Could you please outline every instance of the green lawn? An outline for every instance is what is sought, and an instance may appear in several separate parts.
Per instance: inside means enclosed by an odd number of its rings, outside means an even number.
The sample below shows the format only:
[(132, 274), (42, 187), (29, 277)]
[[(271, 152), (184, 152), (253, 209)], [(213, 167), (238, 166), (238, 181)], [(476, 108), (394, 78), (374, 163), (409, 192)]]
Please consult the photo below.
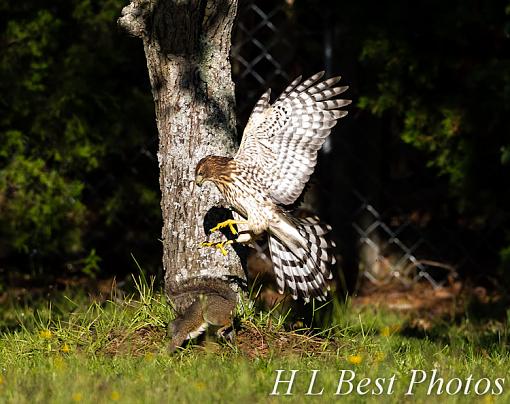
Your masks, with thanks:
[[(94, 303), (82, 295), (57, 294), (49, 301), (19, 303), (16, 299), (9, 299), (0, 306), (0, 402), (22, 403), (43, 402), (123, 402), (281, 402), (318, 402), (336, 400), (351, 402), (510, 402), (510, 380), (506, 380), (510, 368), (507, 320), (473, 321), (467, 316), (450, 321), (438, 320), (425, 332), (411, 326), (410, 317), (368, 307), (354, 307), (350, 304), (333, 304), (317, 310), (316, 316), (326, 318), (330, 326), (318, 335), (312, 335), (310, 330), (288, 331), (291, 316), (276, 309), (269, 313), (256, 311), (248, 302), (240, 307), (236, 342), (203, 342), (201, 346), (191, 346), (173, 355), (166, 352), (165, 324), (173, 317), (163, 296), (141, 282), (134, 296), (113, 296), (108, 302)], [(272, 395), (278, 370), (282, 381), (291, 379), (291, 370), (296, 370), (290, 396), (283, 396), (290, 384), (280, 383), (277, 396)], [(340, 395), (335, 395), (342, 375), (345, 381), (340, 385)], [(311, 392), (322, 396), (306, 395), (315, 377)], [(415, 384), (410, 387), (414, 369)], [(427, 393), (434, 376), (436, 382)]]

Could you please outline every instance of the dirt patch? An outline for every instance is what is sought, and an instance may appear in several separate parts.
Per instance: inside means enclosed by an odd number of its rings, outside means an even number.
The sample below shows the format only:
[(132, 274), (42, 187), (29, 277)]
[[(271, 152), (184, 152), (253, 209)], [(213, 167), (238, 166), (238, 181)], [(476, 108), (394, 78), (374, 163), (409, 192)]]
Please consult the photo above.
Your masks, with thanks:
[(161, 341), (165, 339), (166, 333), (164, 329), (156, 327), (145, 327), (132, 332), (123, 333), (119, 331), (113, 332), (108, 336), (108, 341), (101, 350), (104, 354), (113, 356), (118, 355), (144, 356), (150, 353), (158, 352), (161, 347)]
[[(233, 346), (249, 358), (266, 357), (272, 354), (285, 355), (303, 355), (307, 354), (320, 355), (328, 355), (334, 353), (339, 347), (340, 343), (307, 333), (302, 333), (291, 331), (275, 331), (271, 329), (261, 329), (246, 321), (236, 333)], [(127, 334), (119, 331), (111, 333), (106, 344), (100, 351), (104, 354), (113, 356), (122, 355), (129, 355), (137, 357), (146, 357), (161, 351), (162, 343), (167, 336), (164, 329), (153, 327), (146, 327)], [(194, 342), (194, 349), (203, 350), (209, 352), (224, 352), (223, 341), (219, 341), (211, 336), (205, 336)]]
[(251, 358), (258, 357), (265, 357), (273, 353), (280, 355), (302, 355), (306, 354), (321, 355), (328, 355), (334, 352), (338, 349), (338, 342), (334, 341), (307, 333), (301, 333), (290, 331), (278, 331), (262, 329), (248, 322), (244, 324), (242, 329), (237, 332), (236, 339), (236, 345), (244, 354)]
[(407, 287), (397, 283), (376, 287), (368, 285), (363, 288), (358, 296), (352, 298), (353, 306), (360, 308), (367, 307), (381, 308), (401, 313), (405, 315), (407, 319), (404, 328), (421, 333), (427, 333), (442, 324), (448, 324), (469, 317), (470, 321), (481, 325), (495, 321), (504, 322), (507, 317), (507, 311), (510, 306), (510, 300), (506, 293), (499, 289), (497, 285), (476, 286), (456, 280), (443, 287), (435, 288), (427, 282), (419, 282)]
[(366, 306), (379, 307), (391, 310), (402, 312), (422, 314), (426, 314), (437, 317), (455, 315), (459, 309), (464, 309), (465, 292), (463, 293), (463, 286), (461, 282), (451, 282), (448, 286), (437, 288), (432, 287), (429, 283), (423, 282), (418, 282), (409, 287), (399, 284), (391, 284), (377, 287), (365, 286), (357, 296), (353, 297), (352, 301), (354, 306)]

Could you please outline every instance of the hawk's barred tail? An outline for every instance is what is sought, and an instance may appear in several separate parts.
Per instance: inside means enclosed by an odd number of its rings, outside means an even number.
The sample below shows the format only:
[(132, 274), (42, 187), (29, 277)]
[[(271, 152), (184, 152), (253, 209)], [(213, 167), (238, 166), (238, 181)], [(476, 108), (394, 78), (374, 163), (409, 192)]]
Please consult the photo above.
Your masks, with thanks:
[(307, 244), (299, 248), (296, 255), (288, 248), (273, 234), (269, 234), (269, 245), (279, 293), (283, 293), (286, 286), (294, 299), (301, 297), (307, 302), (312, 298), (319, 300), (326, 300), (327, 291), (329, 287), (326, 281), (332, 278), (330, 267), (337, 262), (332, 251), (335, 246), (334, 242), (326, 238), (331, 229), (330, 225), (320, 224), (318, 218), (312, 218), (300, 219), (292, 218), (293, 223)]

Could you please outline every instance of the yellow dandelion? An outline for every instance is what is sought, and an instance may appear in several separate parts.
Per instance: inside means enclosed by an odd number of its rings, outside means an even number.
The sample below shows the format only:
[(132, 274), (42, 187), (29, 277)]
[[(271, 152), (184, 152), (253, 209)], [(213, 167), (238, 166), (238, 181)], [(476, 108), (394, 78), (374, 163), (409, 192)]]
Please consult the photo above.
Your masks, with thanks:
[(64, 343), (61, 349), (61, 351), (65, 353), (69, 353), (71, 350), (70, 346), (66, 343)]
[(118, 401), (120, 398), (120, 393), (117, 391), (115, 390), (111, 393), (110, 397), (112, 401)]
[(483, 403), (486, 404), (493, 404), (495, 401), (493, 397), (494, 396), (489, 395), (485, 395), (482, 400)]
[(52, 337), (52, 332), (48, 329), (44, 329), (39, 332), (40, 337), (44, 339), (51, 339)]
[(363, 360), (361, 355), (357, 354), (358, 355), (351, 355), (347, 357), (347, 360), (350, 364), (357, 365), (361, 364), (362, 360)]
[(383, 352), (377, 352), (375, 355), (375, 361), (379, 362), (384, 360), (386, 356)]
[(380, 334), (385, 337), (389, 337), (390, 335), (390, 327), (386, 326), (384, 327), (382, 327), (381, 331), (380, 329)]
[(72, 396), (72, 401), (77, 402), (83, 401), (82, 400), (82, 394), (80, 393), (74, 393)]
[(196, 384), (195, 382), (195, 386), (197, 390), (204, 390), (205, 388), (205, 384), (201, 382), (197, 382)]

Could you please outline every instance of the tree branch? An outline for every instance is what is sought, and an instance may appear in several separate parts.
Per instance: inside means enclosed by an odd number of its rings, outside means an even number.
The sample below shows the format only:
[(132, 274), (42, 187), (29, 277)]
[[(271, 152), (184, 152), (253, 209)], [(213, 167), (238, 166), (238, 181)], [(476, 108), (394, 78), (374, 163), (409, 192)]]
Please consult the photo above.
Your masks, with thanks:
[(117, 21), (120, 26), (133, 36), (142, 38), (147, 32), (147, 17), (151, 15), (155, 2), (150, 0), (132, 0), (131, 3), (124, 7), (121, 12), (121, 16)]

